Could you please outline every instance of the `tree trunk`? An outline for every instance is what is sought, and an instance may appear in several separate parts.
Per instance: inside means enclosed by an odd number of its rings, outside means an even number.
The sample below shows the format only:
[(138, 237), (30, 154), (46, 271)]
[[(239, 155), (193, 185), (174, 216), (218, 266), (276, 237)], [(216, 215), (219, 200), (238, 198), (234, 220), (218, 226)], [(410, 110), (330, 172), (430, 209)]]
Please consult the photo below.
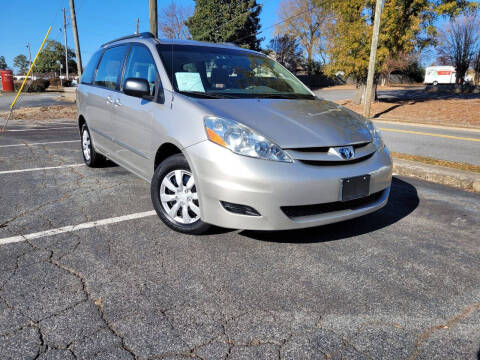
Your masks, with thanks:
[[(364, 105), (366, 101), (366, 84), (361, 83), (356, 85), (356, 89), (353, 100), (353, 104), (357, 105), (361, 104)], [(372, 102), (374, 102), (378, 99), (377, 94), (377, 83), (374, 83), (374, 88), (372, 92)]]
[(387, 76), (383, 75), (382, 78), (381, 84), (382, 86), (386, 86), (387, 80)]

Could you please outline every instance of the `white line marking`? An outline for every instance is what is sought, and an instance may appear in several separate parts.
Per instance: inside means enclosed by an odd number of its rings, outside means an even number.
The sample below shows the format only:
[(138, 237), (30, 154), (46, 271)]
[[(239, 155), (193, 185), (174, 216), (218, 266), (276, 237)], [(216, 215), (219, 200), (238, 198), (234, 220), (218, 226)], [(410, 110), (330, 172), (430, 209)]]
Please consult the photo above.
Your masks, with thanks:
[(15, 132), (34, 131), (48, 130), (67, 129), (77, 129), (77, 127), (75, 126), (65, 126), (67, 127), (62, 127), (44, 128), (38, 128), (20, 129), (15, 129), (5, 130), (5, 132)]
[(0, 175), (7, 174), (17, 173), (26, 172), (37, 171), (46, 170), (57, 169), (74, 167), (85, 166), (85, 164), (73, 164), (69, 165), (65, 165), (48, 167), (38, 168), (22, 169), (18, 170), (14, 170), (0, 171)]
[(44, 142), (35, 143), (19, 144), (1, 145), (0, 144), (0, 148), (12, 147), (29, 146), (34, 146), (52, 144), (71, 143), (76, 142), (80, 143), (80, 140), (72, 140), (68, 141), (62, 141)]
[(47, 230), (29, 234), (16, 236), (0, 239), (0, 245), (22, 242), (27, 240), (31, 240), (54, 235), (85, 229), (111, 224), (117, 223), (125, 221), (147, 217), (151, 216), (156, 215), (156, 211), (150, 211), (137, 213), (116, 217), (99, 220), (75, 225), (66, 226), (54, 229)]

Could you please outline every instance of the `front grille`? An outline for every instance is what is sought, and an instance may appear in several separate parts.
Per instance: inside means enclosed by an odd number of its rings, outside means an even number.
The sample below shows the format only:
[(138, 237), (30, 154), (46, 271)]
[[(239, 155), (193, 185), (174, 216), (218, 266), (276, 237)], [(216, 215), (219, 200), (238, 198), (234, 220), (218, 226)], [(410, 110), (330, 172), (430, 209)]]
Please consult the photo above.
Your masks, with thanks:
[(344, 165), (348, 165), (364, 161), (372, 157), (374, 153), (372, 153), (365, 156), (359, 158), (355, 158), (350, 160), (305, 160), (296, 159), (298, 161), (305, 164), (317, 166), (329, 166)]
[(310, 205), (290, 206), (282, 206), (281, 209), (289, 218), (294, 218), (308, 216), (320, 215), (326, 213), (334, 212), (344, 210), (355, 210), (360, 208), (365, 207), (379, 200), (382, 196), (385, 190), (369, 195), (369, 196), (353, 200), (343, 202), (341, 201), (319, 204)]
[[(285, 150), (291, 150), (299, 152), (310, 153), (317, 153), (328, 152), (330, 148), (330, 146), (325, 146), (327, 147), (316, 147), (296, 148), (285, 148)], [(355, 150), (366, 146), (371, 142), (363, 142), (361, 143), (352, 144), (349, 146), (352, 146)]]

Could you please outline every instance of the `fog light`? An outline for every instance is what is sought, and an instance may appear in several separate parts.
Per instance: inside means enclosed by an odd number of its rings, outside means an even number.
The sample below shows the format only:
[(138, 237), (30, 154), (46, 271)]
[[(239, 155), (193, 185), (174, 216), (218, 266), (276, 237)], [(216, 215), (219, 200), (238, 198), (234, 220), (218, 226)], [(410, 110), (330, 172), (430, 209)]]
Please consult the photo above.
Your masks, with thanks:
[(237, 214), (252, 216), (260, 216), (260, 213), (252, 207), (244, 205), (231, 203), (223, 201), (220, 201), (224, 209), (230, 212)]

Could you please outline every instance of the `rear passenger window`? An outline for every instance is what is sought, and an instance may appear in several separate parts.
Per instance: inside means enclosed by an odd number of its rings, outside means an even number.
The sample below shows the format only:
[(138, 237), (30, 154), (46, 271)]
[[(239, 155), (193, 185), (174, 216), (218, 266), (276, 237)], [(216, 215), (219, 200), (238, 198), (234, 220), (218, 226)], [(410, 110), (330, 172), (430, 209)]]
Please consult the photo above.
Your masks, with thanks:
[(124, 45), (111, 48), (106, 50), (99, 64), (95, 79), (95, 85), (102, 86), (114, 90), (118, 90), (119, 86), (123, 63), (128, 47), (127, 45)]
[(146, 47), (137, 45), (133, 45), (131, 49), (129, 54), (125, 72), (124, 79), (125, 80), (129, 78), (141, 78), (147, 80), (150, 86), (150, 95), (153, 96), (155, 92), (154, 86), (157, 75), (157, 69), (153, 58), (150, 52)]
[(94, 53), (83, 72), (81, 77), (81, 81), (80, 82), (84, 84), (91, 84), (93, 80), (94, 74), (98, 64), (98, 62), (103, 52), (103, 49)]

